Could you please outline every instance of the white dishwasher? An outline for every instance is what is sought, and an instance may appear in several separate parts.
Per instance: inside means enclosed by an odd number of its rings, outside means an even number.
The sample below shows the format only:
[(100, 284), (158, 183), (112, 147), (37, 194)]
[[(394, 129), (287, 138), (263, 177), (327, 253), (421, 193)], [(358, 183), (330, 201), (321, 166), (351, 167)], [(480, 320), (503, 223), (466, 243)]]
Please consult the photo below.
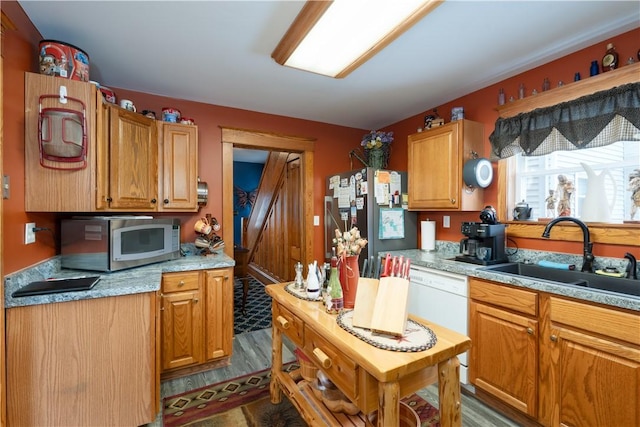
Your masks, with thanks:
[[(468, 336), (468, 283), (467, 276), (437, 270), (419, 266), (411, 265), (410, 272), (410, 278), (408, 312), (457, 332)], [(459, 355), (460, 365), (460, 379), (461, 383), (467, 384), (468, 353), (466, 352)]]

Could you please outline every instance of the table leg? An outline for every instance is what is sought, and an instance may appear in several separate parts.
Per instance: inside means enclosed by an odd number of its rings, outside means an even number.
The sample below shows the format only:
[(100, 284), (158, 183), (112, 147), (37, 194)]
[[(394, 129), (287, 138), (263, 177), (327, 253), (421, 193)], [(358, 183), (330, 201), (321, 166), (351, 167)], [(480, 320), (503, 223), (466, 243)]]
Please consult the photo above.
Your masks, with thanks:
[(459, 377), (460, 364), (458, 358), (455, 356), (439, 363), (438, 368), (439, 375), (438, 379), (439, 385), (439, 402), (440, 424), (444, 427), (459, 427), (462, 425), (461, 404), (460, 384)]
[[(275, 327), (275, 319), (273, 319), (272, 336), (272, 362), (270, 388), (271, 403), (276, 404), (281, 402), (282, 398), (281, 388), (279, 383), (277, 380), (277, 373), (282, 370), (282, 334), (279, 328)], [(272, 314), (273, 312), (273, 304), (272, 306)]]
[(247, 277), (246, 276), (242, 279), (243, 283), (243, 291), (242, 312), (245, 317), (246, 315), (246, 303), (248, 294), (249, 286), (249, 281)]
[(382, 383), (381, 381), (378, 385), (378, 416), (377, 427), (398, 426), (399, 424), (400, 386), (397, 381)]

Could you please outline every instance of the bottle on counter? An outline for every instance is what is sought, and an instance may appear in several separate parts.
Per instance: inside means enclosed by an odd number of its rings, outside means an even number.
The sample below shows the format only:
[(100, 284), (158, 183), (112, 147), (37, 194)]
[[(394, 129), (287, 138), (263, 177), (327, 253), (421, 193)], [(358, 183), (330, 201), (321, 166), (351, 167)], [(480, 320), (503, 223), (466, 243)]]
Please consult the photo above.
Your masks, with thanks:
[(598, 62), (599, 61), (595, 60), (591, 62), (590, 71), (590, 76), (594, 76), (599, 74), (599, 67)]
[(607, 46), (607, 50), (605, 54), (602, 59), (602, 71), (604, 72), (612, 70), (617, 68), (619, 63), (618, 60), (618, 55), (613, 44), (609, 43)]
[(340, 313), (344, 306), (344, 301), (342, 288), (339, 277), (338, 266), (338, 260), (335, 252), (335, 248), (332, 248), (333, 252), (331, 260), (331, 271), (329, 285), (328, 284), (329, 292), (326, 307), (327, 312), (334, 314)]
[(503, 88), (500, 88), (499, 91), (498, 100), (498, 104), (500, 105), (504, 105), (505, 103), (505, 94)]
[(519, 99), (523, 99), (525, 96), (525, 87), (523, 83), (522, 82), (519, 86), (519, 90), (518, 95)]

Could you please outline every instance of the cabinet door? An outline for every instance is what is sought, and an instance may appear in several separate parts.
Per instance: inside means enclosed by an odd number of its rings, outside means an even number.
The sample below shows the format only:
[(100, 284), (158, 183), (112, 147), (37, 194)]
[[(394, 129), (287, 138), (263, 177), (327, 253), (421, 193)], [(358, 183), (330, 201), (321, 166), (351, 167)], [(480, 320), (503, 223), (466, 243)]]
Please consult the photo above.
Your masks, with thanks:
[(408, 183), (409, 209), (458, 209), (460, 205), (458, 190), (461, 185), (461, 168), (459, 163), (458, 124), (454, 122), (431, 130), (409, 136), (408, 143)]
[(640, 426), (640, 350), (604, 339), (566, 328), (553, 328), (549, 344), (557, 350), (557, 370), (559, 386), (557, 402), (559, 425), (572, 426), (582, 425), (587, 426)]
[[(96, 158), (95, 141), (95, 110), (96, 86), (86, 82), (75, 81), (39, 74), (25, 73), (25, 166), (25, 212), (90, 212), (94, 210), (93, 190), (95, 186), (95, 178), (94, 171)], [(40, 96), (45, 95), (58, 95), (62, 86), (66, 88), (67, 96), (78, 99), (85, 108), (87, 148), (87, 165), (83, 168), (71, 171), (64, 171), (40, 166), (39, 133), (39, 124)], [(79, 102), (68, 100), (67, 104), (61, 104), (57, 98), (44, 98), (42, 102), (42, 108), (67, 108), (77, 110), (82, 108)]]
[(162, 371), (202, 363), (203, 347), (202, 342), (203, 338), (202, 325), (202, 304), (199, 290), (163, 294), (161, 310), (162, 314)]
[(197, 184), (198, 152), (197, 127), (192, 125), (176, 124), (164, 122), (158, 122), (160, 136), (159, 140), (160, 146), (161, 175), (159, 184), (161, 200), (158, 206), (159, 210), (176, 211), (197, 211)]
[(524, 413), (535, 417), (537, 413), (538, 333), (538, 322), (533, 319), (471, 300), (470, 306), (470, 336), (474, 344), (471, 349), (470, 380), (477, 387), (487, 392)]
[(206, 271), (205, 288), (206, 301), (205, 322), (206, 348), (206, 359), (207, 361), (231, 355), (232, 351), (233, 327), (233, 290), (232, 269), (227, 268), (214, 270)]
[(110, 122), (109, 133), (109, 194), (109, 209), (123, 210), (153, 211), (157, 210), (157, 177), (158, 173), (157, 128), (154, 120), (133, 112), (114, 106), (109, 106), (109, 118)]

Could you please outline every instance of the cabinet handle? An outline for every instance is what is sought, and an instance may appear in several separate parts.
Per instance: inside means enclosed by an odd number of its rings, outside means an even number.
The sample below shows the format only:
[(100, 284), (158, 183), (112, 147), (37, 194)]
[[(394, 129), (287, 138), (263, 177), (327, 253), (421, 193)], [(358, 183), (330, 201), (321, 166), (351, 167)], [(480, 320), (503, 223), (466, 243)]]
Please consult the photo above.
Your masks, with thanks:
[(183, 286), (185, 284), (183, 280), (180, 280), (180, 282), (178, 284), (179, 287)]
[(108, 202), (112, 202), (112, 198), (111, 197), (107, 197), (106, 200)]
[(288, 329), (290, 325), (288, 320), (282, 316), (278, 316), (276, 319), (277, 321), (280, 325), (282, 329)]
[(157, 201), (154, 197), (152, 200), (151, 198), (151, 203), (153, 204), (157, 203)]
[(331, 367), (332, 363), (331, 359), (320, 349), (318, 348), (314, 348), (313, 353), (314, 355), (318, 360), (323, 368), (327, 368)]
[(454, 198), (451, 199), (451, 204), (455, 204), (456, 203), (456, 199)]
[(165, 199), (163, 200), (164, 204), (169, 204), (169, 199)]
[(528, 327), (526, 331), (527, 331), (527, 334), (532, 335), (534, 334), (534, 332), (533, 328), (529, 327)]
[(551, 334), (550, 339), (552, 342), (557, 342), (558, 338), (556, 335), (552, 335)]
[(196, 296), (196, 298), (194, 298), (193, 302), (194, 300), (194, 304), (199, 302), (199, 300)]
[(166, 308), (162, 307), (161, 306), (160, 311), (165, 311), (165, 309)]

